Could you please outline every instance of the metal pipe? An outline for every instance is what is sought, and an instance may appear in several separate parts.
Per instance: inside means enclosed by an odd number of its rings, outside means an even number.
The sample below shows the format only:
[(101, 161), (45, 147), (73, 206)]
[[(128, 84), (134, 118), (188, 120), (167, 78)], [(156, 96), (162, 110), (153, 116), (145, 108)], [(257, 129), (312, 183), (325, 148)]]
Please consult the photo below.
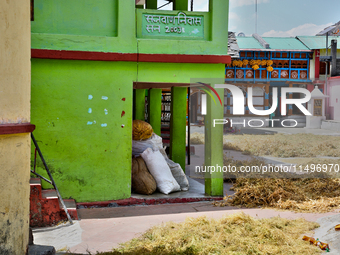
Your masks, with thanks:
[(191, 109), (190, 104), (190, 90), (191, 90), (189, 86), (188, 88), (188, 93), (187, 91), (188, 95), (188, 153), (187, 164), (190, 165), (190, 152), (191, 154), (190, 149), (190, 107)]
[(45, 181), (51, 184), (52, 185), (53, 185), (51, 181), (41, 175), (37, 173), (32, 170), (31, 169), (31, 173), (39, 177)]
[[(328, 88), (328, 61), (326, 61), (325, 64), (326, 64), (325, 69), (325, 79), (324, 94), (327, 95), (328, 90), (327, 86)], [(327, 118), (328, 114), (328, 102), (327, 98), (325, 99), (326, 103), (325, 111), (326, 119), (329, 119)], [(326, 34), (326, 56), (328, 56), (328, 31)]]
[(33, 133), (31, 133), (31, 137), (34, 144), (43, 163), (51, 181), (55, 189), (60, 202), (61, 203), (64, 210), (70, 223), (73, 224), (73, 222), (69, 214), (66, 206), (62, 198), (56, 185), (52, 176), (46, 163), (38, 145), (34, 137)]

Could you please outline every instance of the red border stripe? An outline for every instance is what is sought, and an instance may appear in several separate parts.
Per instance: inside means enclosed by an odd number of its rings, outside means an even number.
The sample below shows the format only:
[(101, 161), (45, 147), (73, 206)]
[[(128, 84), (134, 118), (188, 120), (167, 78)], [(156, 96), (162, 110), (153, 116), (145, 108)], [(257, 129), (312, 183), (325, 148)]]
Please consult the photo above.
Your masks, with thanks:
[(135, 198), (131, 197), (126, 199), (118, 200), (103, 201), (95, 202), (83, 202), (77, 203), (77, 209), (92, 208), (111, 207), (109, 206), (116, 205), (120, 206), (141, 205), (155, 205), (160, 204), (183, 203), (188, 203), (204, 201), (216, 201), (223, 200), (223, 197), (219, 196), (221, 197), (209, 197), (177, 198), (155, 198), (151, 199), (143, 198)]
[(137, 53), (111, 53), (99, 52), (77, 51), (66, 51), (39, 49), (31, 49), (31, 57), (33, 58), (54, 59), (77, 60), (82, 60), (105, 61), (130, 61), (137, 62)]
[(28, 133), (30, 133), (34, 131), (36, 126), (30, 123), (18, 123), (12, 124), (12, 123), (10, 124), (1, 124), (0, 127), (0, 135), (9, 134)]
[(108, 61), (117, 61), (140, 62), (152, 62), (175, 63), (221, 63), (225, 64), (231, 62), (231, 57), (227, 55), (198, 55), (176, 54), (148, 54), (126, 53), (114, 53), (100, 52), (78, 51), (53, 50), (39, 49), (31, 49), (31, 58), (55, 59), (76, 60)]
[(138, 57), (138, 61), (141, 62), (156, 62), (177, 63), (221, 63), (226, 64), (231, 62), (231, 57), (227, 55), (201, 55), (169, 54), (139, 54)]

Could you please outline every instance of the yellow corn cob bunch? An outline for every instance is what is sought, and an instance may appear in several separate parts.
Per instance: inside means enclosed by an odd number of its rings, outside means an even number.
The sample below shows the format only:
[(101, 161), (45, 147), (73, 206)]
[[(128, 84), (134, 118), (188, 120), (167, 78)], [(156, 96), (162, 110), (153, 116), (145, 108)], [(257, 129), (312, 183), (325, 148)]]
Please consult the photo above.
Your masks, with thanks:
[(133, 140), (143, 140), (147, 139), (151, 137), (153, 132), (152, 126), (148, 123), (140, 120), (133, 120)]
[(259, 69), (259, 66), (255, 64), (256, 65), (254, 65), (251, 67), (255, 70)]
[(253, 60), (250, 60), (249, 64), (250, 62), (250, 65), (254, 66), (252, 65), (255, 65), (255, 60), (251, 59)]
[(274, 70), (272, 66), (269, 66), (266, 68), (268, 72), (272, 72)]
[(238, 65), (238, 60), (233, 60), (232, 63), (233, 68), (234, 67)]
[(265, 60), (261, 60), (261, 64), (259, 64), (263, 66), (267, 64), (267, 61)]
[(271, 66), (273, 63), (273, 61), (271, 60), (267, 60), (267, 66)]
[(250, 62), (246, 59), (245, 59), (242, 61), (244, 66), (248, 65), (249, 63)]

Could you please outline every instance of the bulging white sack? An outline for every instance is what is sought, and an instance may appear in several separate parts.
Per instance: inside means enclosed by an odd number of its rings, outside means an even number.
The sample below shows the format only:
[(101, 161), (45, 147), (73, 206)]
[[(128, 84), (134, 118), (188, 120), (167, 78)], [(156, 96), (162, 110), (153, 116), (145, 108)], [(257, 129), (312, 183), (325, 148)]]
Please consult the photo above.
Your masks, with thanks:
[(173, 176), (169, 167), (165, 159), (159, 150), (154, 151), (150, 148), (147, 148), (141, 155), (141, 156), (144, 160), (147, 166), (149, 171), (154, 178), (157, 184), (157, 187), (161, 193), (166, 194), (168, 194), (172, 192), (179, 191), (181, 190), (180, 186), (177, 182)]
[(151, 148), (155, 151), (161, 149), (162, 149), (163, 144), (162, 143), (162, 138), (154, 133), (153, 133), (151, 137), (149, 139), (143, 140), (137, 141), (139, 140), (132, 140), (132, 152), (133, 156), (138, 156), (144, 152), (147, 148)]
[(168, 157), (166, 153), (164, 148), (160, 149), (161, 154), (163, 155), (167, 163), (170, 168), (172, 174), (175, 179), (180, 186), (182, 191), (188, 191), (189, 189), (189, 183), (187, 178), (183, 170), (180, 165), (181, 164), (176, 163), (170, 159)]

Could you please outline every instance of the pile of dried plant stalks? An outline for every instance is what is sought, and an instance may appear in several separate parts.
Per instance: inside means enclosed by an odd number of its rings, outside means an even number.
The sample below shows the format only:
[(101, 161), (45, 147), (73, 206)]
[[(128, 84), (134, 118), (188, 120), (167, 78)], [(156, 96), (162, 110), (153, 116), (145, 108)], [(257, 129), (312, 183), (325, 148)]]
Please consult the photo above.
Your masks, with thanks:
[(272, 207), (280, 209), (286, 209), (298, 212), (319, 212), (319, 213), (332, 211), (336, 209), (340, 209), (340, 183), (339, 179), (334, 179), (329, 177), (327, 178), (298, 178), (294, 179), (290, 178), (281, 179), (277, 178), (237, 178), (232, 189), (237, 192), (232, 196), (226, 196), (223, 201), (217, 201), (213, 203), (216, 206), (229, 206), (260, 207)]
[(191, 134), (190, 135), (190, 143), (193, 144), (204, 144), (205, 142), (205, 138), (204, 134), (196, 132), (195, 132)]
[[(340, 136), (329, 136), (309, 134), (276, 134), (274, 135), (224, 135), (224, 149), (237, 150), (258, 156), (270, 155), (274, 157), (310, 157), (321, 156), (340, 157)], [(198, 133), (192, 133), (190, 140), (192, 144), (204, 144), (204, 134)]]
[(253, 155), (261, 156), (262, 155), (270, 155), (276, 157), (310, 157), (321, 156), (340, 157), (340, 137), (336, 136), (329, 136), (309, 134), (277, 134), (273, 135), (232, 135), (224, 136), (229, 142), (225, 142), (225, 146), (233, 147), (237, 150), (248, 152)]
[(188, 218), (182, 223), (175, 223), (171, 222), (151, 228), (140, 237), (123, 244), (112, 252), (104, 253), (99, 253), (103, 255), (122, 254), (155, 254), (159, 255), (166, 254), (226, 254), (280, 254), (284, 255), (289, 254), (320, 254), (320, 249), (302, 240), (302, 235), (306, 234), (319, 226), (317, 223), (309, 222), (303, 219), (289, 220), (279, 217), (267, 219), (256, 219), (243, 213), (229, 215), (217, 220), (204, 217), (194, 218)]

